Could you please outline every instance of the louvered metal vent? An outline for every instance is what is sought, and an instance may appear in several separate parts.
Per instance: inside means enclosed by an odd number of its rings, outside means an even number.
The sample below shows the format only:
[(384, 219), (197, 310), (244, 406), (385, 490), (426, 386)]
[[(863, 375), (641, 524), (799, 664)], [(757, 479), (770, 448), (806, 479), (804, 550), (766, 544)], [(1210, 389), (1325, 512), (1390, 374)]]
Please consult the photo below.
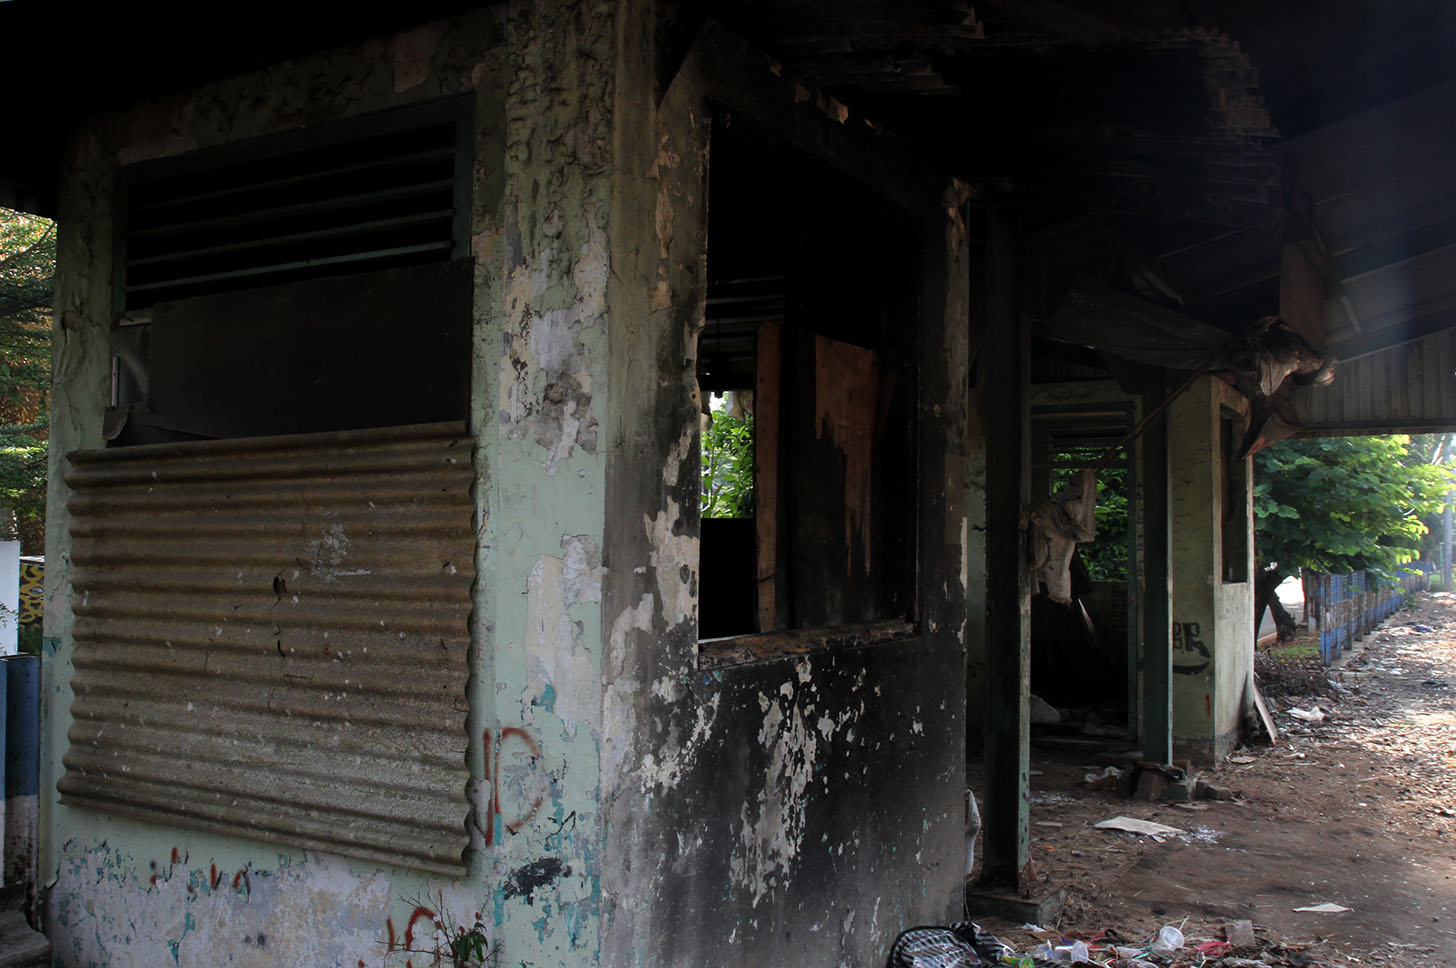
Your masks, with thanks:
[(462, 874), (466, 839), (465, 694), (474, 541), (471, 526), (471, 442), (460, 422), (366, 431), (142, 446), (71, 454), (75, 627), (73, 719), (60, 787), (63, 802), (171, 825), (228, 833), (448, 874)]
[(349, 272), (449, 259), (466, 253), (470, 148), (467, 101), (454, 100), (415, 110), (318, 129), (295, 135), (134, 166), (126, 171), (119, 310), (138, 310), (162, 301)]

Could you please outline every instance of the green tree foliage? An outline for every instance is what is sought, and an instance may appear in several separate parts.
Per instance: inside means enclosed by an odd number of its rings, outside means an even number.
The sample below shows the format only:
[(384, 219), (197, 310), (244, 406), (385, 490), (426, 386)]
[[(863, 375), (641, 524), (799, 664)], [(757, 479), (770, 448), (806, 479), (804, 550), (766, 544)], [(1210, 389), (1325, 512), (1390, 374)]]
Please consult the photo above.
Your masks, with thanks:
[(1431, 463), (1423, 445), (1414, 446), (1406, 435), (1332, 438), (1298, 438), (1283, 441), (1255, 455), (1254, 512), (1257, 563), (1255, 613), (1256, 623), (1278, 582), (1305, 569), (1334, 574), (1363, 570), (1385, 580), (1397, 577), (1403, 564), (1418, 557), (1427, 528), (1422, 518), (1438, 509), (1453, 478), (1446, 466)]
[(703, 517), (752, 517), (754, 513), (753, 492), (753, 415), (745, 410), (740, 417), (725, 409), (712, 412), (709, 426), (702, 435), (701, 458), (701, 512)]
[(0, 208), (0, 507), (13, 509), (25, 553), (38, 553), (42, 550), (45, 495), (52, 289), (56, 252), (55, 225), (48, 220)]
[(1424, 462), (1406, 435), (1388, 436), (1290, 439), (1255, 455), (1254, 507), (1256, 522), (1256, 546), (1261, 568), (1276, 567), (1290, 575), (1300, 567), (1333, 574), (1364, 569), (1393, 577), (1401, 565), (1417, 557), (1426, 528), (1421, 517), (1438, 509), (1452, 478), (1445, 467)]

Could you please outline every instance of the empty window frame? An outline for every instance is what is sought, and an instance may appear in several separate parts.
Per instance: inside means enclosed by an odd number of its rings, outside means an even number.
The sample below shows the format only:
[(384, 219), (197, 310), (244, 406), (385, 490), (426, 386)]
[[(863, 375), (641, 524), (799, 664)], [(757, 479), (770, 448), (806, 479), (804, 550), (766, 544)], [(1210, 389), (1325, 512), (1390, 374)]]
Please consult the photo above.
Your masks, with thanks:
[(857, 187), (784, 149), (744, 135), (740, 123), (729, 137), (715, 131), (710, 214), (709, 306), (699, 351), (699, 382), (704, 395), (735, 390), (752, 415), (753, 473), (751, 515), (701, 520), (700, 634), (707, 653), (737, 648), (725, 638), (780, 636), (806, 643), (857, 642), (913, 634), (916, 609), (918, 325), (916, 235)]
[(1224, 406), (1220, 411), (1219, 436), (1221, 479), (1222, 579), (1224, 583), (1247, 583), (1249, 570), (1248, 551), (1250, 528), (1248, 513), (1248, 458), (1240, 458), (1240, 447), (1244, 431), (1244, 421), (1242, 415)]
[(235, 437), (355, 429), (464, 419), (467, 402), (473, 266), (468, 257), (473, 146), (472, 101), (456, 98), (127, 167), (121, 175), (115, 287), (119, 324), (112, 333), (115, 446), (187, 437)]

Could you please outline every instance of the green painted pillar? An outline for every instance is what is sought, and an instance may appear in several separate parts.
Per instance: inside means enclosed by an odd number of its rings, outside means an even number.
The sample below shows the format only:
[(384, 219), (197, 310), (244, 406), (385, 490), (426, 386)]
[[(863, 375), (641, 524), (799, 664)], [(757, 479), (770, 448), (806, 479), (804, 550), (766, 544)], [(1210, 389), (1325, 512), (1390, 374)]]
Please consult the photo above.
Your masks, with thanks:
[(1018, 887), (1020, 876), (1029, 864), (1029, 749), (1030, 575), (1026, 557), (1026, 512), (1029, 496), (1029, 338), (1015, 307), (1015, 270), (1012, 231), (1004, 216), (991, 212), (986, 219), (983, 348), (985, 391), (982, 397), (986, 455), (986, 567), (985, 748), (984, 845), (983, 884)]
[[(1164, 763), (1172, 762), (1172, 700), (1173, 684), (1170, 550), (1171, 552), (1168, 418), (1165, 411), (1150, 421), (1143, 434), (1142, 453), (1144, 538), (1143, 659), (1143, 749), (1146, 760)], [(1144, 412), (1149, 412), (1163, 404), (1167, 396), (1165, 377), (1160, 373), (1150, 379), (1151, 387), (1144, 394)]]

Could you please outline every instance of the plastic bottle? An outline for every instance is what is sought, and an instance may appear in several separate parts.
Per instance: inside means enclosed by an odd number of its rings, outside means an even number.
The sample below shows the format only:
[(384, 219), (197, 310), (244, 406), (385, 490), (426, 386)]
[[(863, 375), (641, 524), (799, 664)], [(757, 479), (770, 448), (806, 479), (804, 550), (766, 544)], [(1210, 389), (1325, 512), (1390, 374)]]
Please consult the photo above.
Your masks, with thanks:
[(1160, 929), (1157, 937), (1151, 945), (1151, 953), (1157, 956), (1166, 958), (1171, 956), (1184, 946), (1186, 940), (1181, 930), (1171, 925), (1166, 925)]
[(1056, 960), (1068, 962), (1072, 964), (1078, 964), (1090, 961), (1090, 953), (1086, 944), (1079, 940), (1070, 944), (1054, 948), (1053, 953)]

